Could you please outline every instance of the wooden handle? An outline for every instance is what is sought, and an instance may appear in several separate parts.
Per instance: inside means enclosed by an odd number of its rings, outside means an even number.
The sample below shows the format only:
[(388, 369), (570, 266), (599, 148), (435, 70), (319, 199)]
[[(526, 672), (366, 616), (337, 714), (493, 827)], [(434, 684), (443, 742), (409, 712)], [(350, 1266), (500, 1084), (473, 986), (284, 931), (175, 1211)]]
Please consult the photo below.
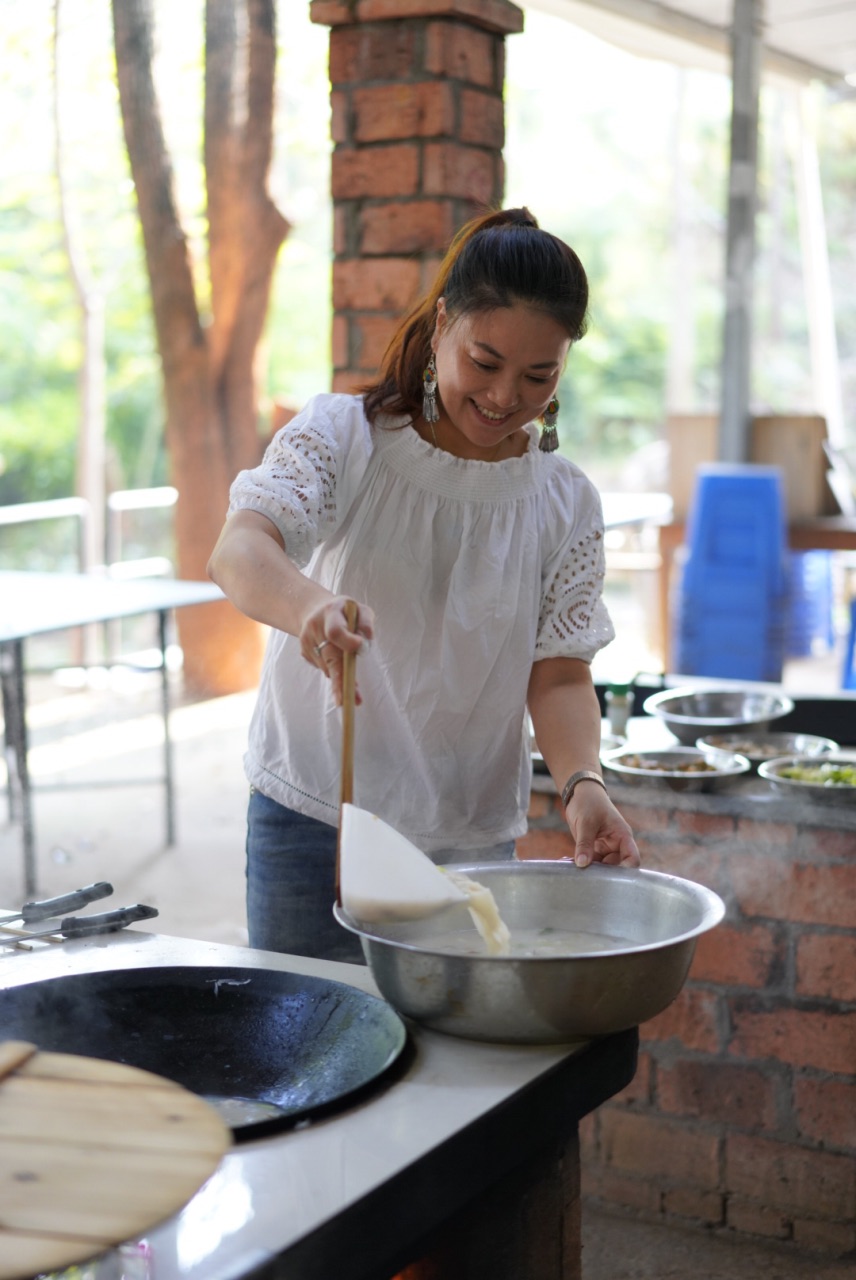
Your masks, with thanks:
[(6, 1040), (0, 1044), (0, 1080), (11, 1074), (37, 1053), (37, 1045), (22, 1041)]
[[(353, 803), (353, 779), (354, 727), (356, 687), (356, 653), (345, 651), (343, 657), (343, 744), (341, 768), (341, 784), (340, 803)], [(347, 601), (345, 608), (345, 615), (349, 630), (354, 632), (358, 619), (358, 606), (354, 601)]]
[[(342, 689), (343, 731), (340, 790), (340, 817), (339, 838), (337, 842), (336, 875), (336, 902), (341, 905), (340, 871), (341, 853), (341, 806), (353, 802), (354, 736), (355, 701), (356, 693), (356, 653), (345, 651), (343, 655), (343, 685)], [(357, 625), (359, 613), (357, 603), (349, 600), (345, 606), (345, 615), (349, 630), (354, 631)]]

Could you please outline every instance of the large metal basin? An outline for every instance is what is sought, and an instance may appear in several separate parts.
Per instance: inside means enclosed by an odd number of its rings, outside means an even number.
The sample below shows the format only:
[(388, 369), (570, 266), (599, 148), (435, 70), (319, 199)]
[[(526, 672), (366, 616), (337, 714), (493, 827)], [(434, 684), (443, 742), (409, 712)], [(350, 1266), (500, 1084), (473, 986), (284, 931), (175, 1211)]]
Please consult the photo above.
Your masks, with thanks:
[[(569, 946), (552, 954), (491, 956), (484, 952), (464, 905), (420, 921), (360, 927), (340, 906), (334, 909), (340, 923), (360, 937), (366, 959), (380, 992), (397, 1011), (435, 1030), (471, 1039), (525, 1043), (558, 1043), (604, 1035), (632, 1027), (655, 1016), (676, 998), (687, 976), (698, 937), (721, 921), (726, 910), (719, 896), (695, 882), (653, 871), (596, 865), (580, 870), (569, 862), (530, 861), (507, 864), (455, 865), (455, 869), (490, 888), (513, 940), (539, 929), (546, 945)], [(469, 928), (474, 954), (464, 954), (459, 942)]]

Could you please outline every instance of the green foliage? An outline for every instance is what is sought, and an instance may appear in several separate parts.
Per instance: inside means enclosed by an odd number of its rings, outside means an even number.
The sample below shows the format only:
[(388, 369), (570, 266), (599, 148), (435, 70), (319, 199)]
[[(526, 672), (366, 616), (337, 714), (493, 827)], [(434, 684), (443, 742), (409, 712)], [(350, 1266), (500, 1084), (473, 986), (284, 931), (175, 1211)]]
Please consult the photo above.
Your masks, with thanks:
[[(571, 356), (561, 387), (562, 448), (594, 475), (609, 477), (619, 462), (663, 437), (676, 299), (687, 299), (691, 403), (674, 406), (684, 412), (716, 412), (720, 403), (731, 85), (725, 75), (679, 70), (621, 52), (555, 17), (528, 10), (525, 37), (507, 44), (507, 204), (527, 204), (543, 224), (575, 245), (589, 273), (592, 297), (590, 331)], [(765, 84), (761, 102), (754, 303), (753, 406), (757, 412), (814, 412), (807, 307), (799, 224), (796, 95)], [(856, 241), (852, 235), (856, 185), (856, 105), (816, 89), (814, 129), (819, 149), (845, 406), (851, 433), (856, 432)], [(684, 231), (684, 257), (677, 257), (678, 230)]]
[(43, 212), (42, 191), (36, 188), (0, 210), (0, 348), (5, 354), (0, 366), (0, 502), (6, 503), (62, 496), (74, 492), (74, 449), (76, 433), (76, 385), (79, 351), (74, 332), (74, 313), (66, 262), (61, 249), (58, 224)]
[[(8, 178), (0, 192), (0, 338), (5, 356), (0, 372), (0, 503), (14, 503), (74, 494), (80, 408), (78, 379), (82, 361), (82, 319), (72, 280), (61, 220), (59, 189), (54, 168), (54, 133), (52, 115), (52, 5), (37, 0), (25, 11), (20, 5), (11, 13), (13, 58), (6, 58), (0, 78), (0, 106), (4, 115)], [(92, 288), (104, 298), (107, 417), (113, 488), (158, 483), (164, 471), (159, 367), (154, 352), (147, 281), (143, 273), (139, 231), (113, 80), (109, 9), (95, 0), (65, 1), (60, 54), (62, 141), (69, 207)], [(157, 439), (147, 452), (140, 447), (155, 429)]]
[[(575, 244), (593, 286), (589, 334), (572, 352), (560, 387), (562, 448), (584, 466), (608, 477), (662, 435), (675, 290), (691, 295), (693, 411), (713, 411), (719, 405), (730, 92), (727, 77), (676, 69), (613, 49), (556, 17), (528, 9), (525, 34), (507, 40), (506, 121), (507, 203), (528, 204), (543, 225)], [(4, 2), (4, 57), (0, 62), (0, 114), (4, 123), (4, 174), (0, 201), (0, 504), (67, 495), (74, 491), (82, 348), (79, 314), (63, 238), (55, 174), (51, 89), (52, 0)], [(62, 134), (70, 198), (91, 276), (104, 298), (107, 420), (111, 488), (142, 487), (169, 482), (160, 373), (137, 213), (121, 127), (107, 0), (62, 0)], [(307, 0), (282, 0), (272, 195), (292, 225), (277, 266), (263, 351), (265, 395), (297, 406), (330, 384), (332, 209), (329, 193), (330, 139), (327, 28), (311, 24)], [(754, 392), (759, 404), (776, 412), (811, 410), (805, 290), (801, 271), (791, 103), (764, 89), (760, 162)], [(201, 136), (203, 0), (155, 0), (160, 41), (159, 86), (185, 230), (194, 253), (200, 310), (208, 308)], [(856, 106), (818, 91), (815, 107), (847, 421), (856, 422)], [(691, 247), (689, 279), (675, 278), (677, 156)], [(259, 430), (270, 427), (265, 404)]]

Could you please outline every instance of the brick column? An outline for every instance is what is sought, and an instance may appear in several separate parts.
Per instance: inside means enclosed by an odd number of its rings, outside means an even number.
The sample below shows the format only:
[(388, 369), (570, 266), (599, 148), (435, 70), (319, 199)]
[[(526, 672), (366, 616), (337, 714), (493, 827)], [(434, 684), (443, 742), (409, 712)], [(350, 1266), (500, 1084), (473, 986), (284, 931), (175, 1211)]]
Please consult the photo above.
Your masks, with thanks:
[(511, 0), (311, 0), (311, 21), (330, 26), (330, 68), (333, 142), (332, 189), (334, 212), (333, 317), (333, 390), (349, 391), (373, 377), (400, 315), (428, 283), (454, 232), (472, 215), (501, 203), (504, 184), (502, 149), (504, 141), (504, 35), (523, 30), (523, 13)]

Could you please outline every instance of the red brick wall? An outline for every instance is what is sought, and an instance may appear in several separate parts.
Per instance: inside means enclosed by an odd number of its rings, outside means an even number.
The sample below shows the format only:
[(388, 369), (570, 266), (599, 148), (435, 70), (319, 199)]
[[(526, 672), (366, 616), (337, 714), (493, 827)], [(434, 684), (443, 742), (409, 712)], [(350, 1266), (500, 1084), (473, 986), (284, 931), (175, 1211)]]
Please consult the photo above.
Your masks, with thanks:
[(349, 391), (373, 377), (400, 316), (428, 284), (454, 232), (474, 213), (501, 204), (503, 187), (504, 99), (504, 35), (523, 29), (523, 12), (508, 0), (314, 0), (309, 9), (313, 21), (331, 26), (330, 65), (333, 147), (331, 182), (334, 208), (333, 321), (333, 390)]
[[(669, 799), (615, 787), (610, 788), (637, 835), (645, 866), (693, 879), (719, 892), (728, 906), (724, 923), (700, 939), (687, 983), (674, 1004), (641, 1028), (640, 1068), (631, 1086), (583, 1122), (583, 1189), (585, 1195), (651, 1216), (790, 1241), (804, 1249), (840, 1256), (856, 1250), (856, 824), (841, 814), (825, 826), (797, 818), (756, 817), (718, 797)], [(533, 794), (529, 835), (519, 844), (522, 857), (567, 856), (571, 842), (554, 795)]]

